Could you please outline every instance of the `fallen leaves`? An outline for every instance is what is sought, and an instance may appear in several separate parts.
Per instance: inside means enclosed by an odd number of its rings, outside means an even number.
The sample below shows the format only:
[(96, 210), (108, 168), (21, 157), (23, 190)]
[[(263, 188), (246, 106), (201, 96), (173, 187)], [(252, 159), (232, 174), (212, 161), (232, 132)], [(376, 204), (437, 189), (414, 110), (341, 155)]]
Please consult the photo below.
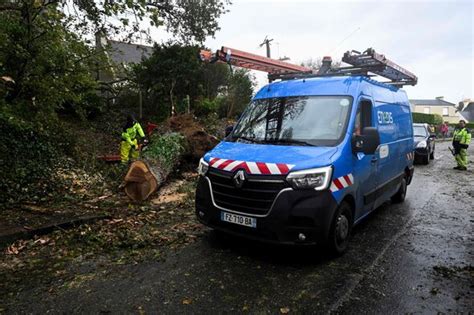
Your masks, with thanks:
[(188, 305), (192, 304), (192, 299), (191, 299), (185, 298), (187, 299), (183, 299), (182, 302), (183, 305)]
[(111, 225), (123, 222), (125, 220), (121, 219), (113, 219), (111, 220), (110, 220), (106, 223), (110, 225)]
[(7, 247), (6, 252), (7, 255), (18, 255), (20, 252), (21, 251), (26, 248), (27, 241), (21, 240), (14, 243)]
[(34, 244), (38, 244), (42, 245), (46, 244), (50, 242), (50, 239), (47, 237), (43, 237), (45, 238), (40, 238), (34, 241)]
[(15, 242), (6, 248), (5, 253), (8, 255), (18, 255), (21, 251), (25, 250), (28, 246), (44, 245), (48, 244), (53, 245), (56, 243), (53, 241), (48, 237), (41, 237), (34, 240), (19, 240)]
[[(3, 285), (11, 287), (17, 286), (17, 279), (27, 279), (31, 281), (38, 279), (62, 279), (67, 287), (81, 287), (89, 281), (89, 277), (79, 277), (71, 274), (70, 264), (81, 264), (92, 257), (97, 257), (107, 265), (113, 265), (135, 263), (147, 258), (163, 259), (167, 251), (179, 248), (193, 242), (204, 233), (205, 228), (197, 222), (194, 213), (194, 204), (191, 199), (194, 193), (195, 177), (180, 183), (174, 193), (180, 194), (186, 192), (187, 196), (184, 202), (180, 201), (167, 203), (165, 210), (150, 202), (139, 204), (130, 204), (127, 198), (113, 197), (103, 198), (100, 202), (101, 208), (104, 202), (111, 207), (110, 212), (112, 218), (106, 218), (90, 223), (86, 223), (66, 229), (58, 229), (46, 235), (28, 240), (14, 242), (7, 248), (3, 250), (7, 255), (0, 255), (0, 273), (9, 275), (9, 279)], [(185, 298), (181, 301), (185, 306), (197, 302), (190, 298)], [(27, 286), (26, 282), (22, 285)]]

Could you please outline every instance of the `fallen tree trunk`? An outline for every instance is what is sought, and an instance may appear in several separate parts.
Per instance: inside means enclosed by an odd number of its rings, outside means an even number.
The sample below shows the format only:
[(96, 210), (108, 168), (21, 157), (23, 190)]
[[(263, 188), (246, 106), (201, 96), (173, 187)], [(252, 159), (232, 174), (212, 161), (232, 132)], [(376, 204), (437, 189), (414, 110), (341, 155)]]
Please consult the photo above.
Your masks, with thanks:
[(168, 176), (179, 162), (181, 157), (184, 153), (186, 144), (185, 139), (181, 134), (175, 133), (169, 133), (164, 135), (152, 137), (146, 151), (142, 152), (140, 160), (132, 162), (124, 179), (125, 184), (124, 187), (125, 192), (129, 198), (135, 201), (141, 201), (145, 200), (163, 184)]
[(178, 115), (170, 118), (167, 123), (168, 123), (170, 129), (175, 132), (179, 132), (181, 134), (186, 138), (187, 144), (187, 150), (186, 154), (188, 158), (195, 161), (199, 160), (204, 154), (210, 150), (219, 143), (219, 139), (209, 134), (204, 130), (203, 126), (198, 123), (191, 114), (185, 114), (183, 115)]
[(171, 117), (164, 125), (168, 130), (174, 131), (171, 133), (167, 133), (161, 136), (152, 136), (150, 143), (147, 148), (142, 154), (140, 160), (132, 163), (125, 177), (125, 193), (134, 201), (144, 201), (163, 184), (168, 176), (177, 165), (181, 159), (185, 159), (190, 160), (194, 163), (219, 142), (217, 138), (207, 133), (199, 122), (194, 119), (192, 115), (186, 114)]

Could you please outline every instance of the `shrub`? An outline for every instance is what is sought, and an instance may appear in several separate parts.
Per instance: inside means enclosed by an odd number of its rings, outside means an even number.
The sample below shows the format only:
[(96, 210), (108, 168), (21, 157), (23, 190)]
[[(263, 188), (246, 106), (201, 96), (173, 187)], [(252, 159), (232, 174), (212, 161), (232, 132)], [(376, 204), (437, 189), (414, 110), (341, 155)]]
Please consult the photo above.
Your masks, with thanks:
[(194, 108), (194, 112), (196, 116), (206, 116), (212, 113), (216, 113), (218, 109), (219, 103), (218, 105), (217, 99), (212, 100), (205, 98), (196, 103)]
[(44, 198), (61, 185), (54, 176), (56, 168), (59, 164), (59, 159), (67, 153), (71, 154), (72, 149), (71, 138), (65, 134), (63, 128), (58, 124), (53, 128), (48, 129), (38, 124), (29, 123), (9, 115), (4, 112), (0, 112), (0, 204), (13, 203), (25, 200), (40, 200)]
[(443, 123), (443, 121), (442, 116), (441, 116), (437, 114), (431, 114), (417, 113), (413, 112), (412, 115), (414, 124), (415, 123), (427, 123), (433, 125), (438, 125)]

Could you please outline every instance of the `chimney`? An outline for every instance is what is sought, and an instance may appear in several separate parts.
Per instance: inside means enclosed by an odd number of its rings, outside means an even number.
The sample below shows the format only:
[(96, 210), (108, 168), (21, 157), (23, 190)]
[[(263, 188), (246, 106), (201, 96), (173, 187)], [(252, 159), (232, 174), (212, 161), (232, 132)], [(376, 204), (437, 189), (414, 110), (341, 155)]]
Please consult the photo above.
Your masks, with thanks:
[(438, 100), (444, 100), (444, 96), (439, 96), (435, 98)]
[(318, 74), (324, 74), (328, 73), (331, 68), (332, 60), (333, 59), (329, 56), (324, 56), (326, 57), (323, 57), (321, 66), (318, 71)]

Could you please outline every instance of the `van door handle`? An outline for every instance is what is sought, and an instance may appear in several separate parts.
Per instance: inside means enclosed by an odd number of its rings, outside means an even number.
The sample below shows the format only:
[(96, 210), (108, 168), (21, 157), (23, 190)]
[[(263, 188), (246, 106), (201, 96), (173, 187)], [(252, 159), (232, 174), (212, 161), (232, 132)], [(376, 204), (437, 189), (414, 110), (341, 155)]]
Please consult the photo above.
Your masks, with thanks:
[(377, 159), (375, 156), (373, 158), (372, 156), (371, 163), (374, 164), (378, 161), (378, 157)]

